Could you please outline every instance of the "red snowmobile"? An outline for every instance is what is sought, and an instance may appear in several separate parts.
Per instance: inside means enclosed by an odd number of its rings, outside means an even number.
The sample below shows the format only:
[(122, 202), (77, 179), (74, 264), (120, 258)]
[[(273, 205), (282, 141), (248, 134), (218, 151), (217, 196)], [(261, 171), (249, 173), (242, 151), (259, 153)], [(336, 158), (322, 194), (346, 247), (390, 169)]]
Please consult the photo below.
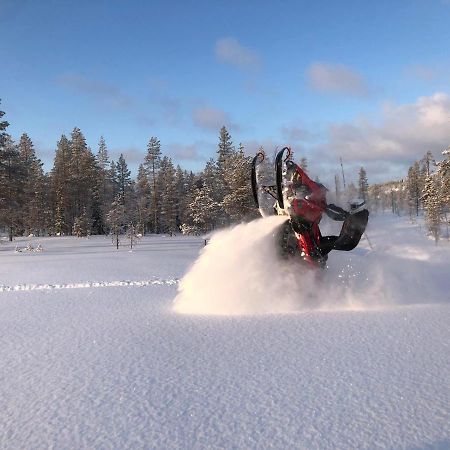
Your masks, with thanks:
[[(332, 250), (350, 251), (357, 246), (367, 225), (369, 213), (364, 207), (364, 202), (357, 202), (351, 203), (350, 211), (346, 211), (340, 207), (326, 202), (326, 188), (321, 184), (310, 179), (303, 169), (292, 161), (292, 150), (288, 147), (284, 147), (275, 157), (275, 167), (265, 164), (266, 156), (264, 152), (260, 152), (253, 158), (251, 179), (254, 199), (257, 206), (263, 216), (276, 214), (287, 216), (287, 220), (281, 225), (276, 234), (280, 244), (280, 253), (283, 258), (298, 257), (314, 267), (326, 268), (327, 254)], [(319, 226), (320, 221), (324, 212), (333, 220), (342, 221), (343, 225), (339, 236), (322, 236)]]

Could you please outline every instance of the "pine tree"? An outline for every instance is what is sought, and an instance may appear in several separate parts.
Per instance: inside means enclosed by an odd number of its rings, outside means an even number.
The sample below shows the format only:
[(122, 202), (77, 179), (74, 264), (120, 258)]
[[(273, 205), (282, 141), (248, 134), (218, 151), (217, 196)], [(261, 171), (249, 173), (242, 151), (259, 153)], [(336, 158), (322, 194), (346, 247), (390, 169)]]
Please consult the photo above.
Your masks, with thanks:
[(442, 203), (448, 208), (450, 208), (450, 147), (442, 152), (444, 159), (437, 164), (438, 168), (438, 173), (441, 179), (441, 193)]
[[(6, 129), (9, 125), (10, 124), (6, 121), (1, 120), (2, 118), (5, 114), (5, 112), (0, 110), (0, 151), (2, 150), (6, 142), (6, 138), (7, 134), (5, 131)], [(0, 102), (1, 104), (1, 100), (0, 98)]]
[(160, 141), (155, 137), (151, 137), (147, 146), (147, 152), (144, 164), (148, 172), (152, 191), (152, 201), (151, 205), (152, 213), (152, 220), (151, 224), (153, 232), (158, 233), (159, 229), (158, 217), (160, 212), (159, 199), (160, 195), (157, 189), (157, 177), (159, 172), (161, 161), (161, 148)]
[(12, 139), (9, 135), (5, 134), (2, 137), (2, 145), (0, 148), (0, 222), (8, 228), (9, 240), (12, 241), (13, 237), (21, 229), (21, 211), (23, 199), (23, 189), (24, 177), (23, 168), (21, 164), (19, 152), (17, 147)]
[(98, 146), (98, 150), (96, 158), (99, 168), (103, 170), (104, 171), (106, 171), (109, 165), (109, 156), (108, 151), (105, 140), (103, 136), (101, 136), (99, 142)]
[[(232, 142), (231, 137), (224, 125), (220, 130), (219, 139), (218, 150), (217, 152), (218, 156), (215, 173), (214, 174), (215, 178), (214, 183), (212, 183), (205, 181), (211, 191), (213, 199), (216, 203), (221, 205), (228, 194), (230, 194), (230, 187), (227, 183), (226, 178), (227, 172), (231, 170), (233, 157), (236, 153), (235, 149)], [(231, 218), (227, 213), (224, 208), (221, 208), (216, 215), (216, 224), (220, 226), (228, 224)], [(205, 167), (205, 172), (209, 168)]]
[(442, 213), (439, 195), (438, 177), (431, 174), (429, 174), (426, 178), (424, 190), (423, 200), (426, 211), (426, 220), (428, 228), (434, 238), (436, 243), (438, 242), (440, 235), (441, 212)]
[(228, 158), (232, 155), (234, 151), (234, 147), (232, 142), (231, 137), (225, 126), (223, 126), (220, 131), (218, 149), (217, 153), (218, 155), (217, 165), (220, 175), (223, 175), (223, 171), (226, 170), (226, 165)]
[(22, 225), (26, 234), (33, 233), (40, 234), (40, 232), (46, 228), (46, 207), (45, 180), (41, 161), (36, 157), (32, 141), (25, 132), (21, 137), (18, 145), (19, 155), (24, 177), (23, 190)]
[(418, 217), (419, 213), (420, 200), (421, 196), (421, 179), (419, 163), (417, 161), (414, 165), (409, 168), (408, 173), (407, 182), (407, 186), (408, 204), (411, 218), (414, 216)]
[(175, 207), (175, 222), (177, 231), (179, 231), (182, 223), (182, 219), (184, 216), (184, 212), (187, 206), (186, 200), (188, 195), (186, 187), (186, 181), (184, 177), (184, 172), (178, 164), (175, 170)]
[(369, 187), (369, 191), (368, 193), (370, 201), (370, 205), (372, 209), (376, 212), (378, 212), (380, 208), (381, 190), (380, 186), (375, 184)]
[(143, 164), (140, 164), (138, 170), (136, 182), (136, 207), (137, 227), (138, 233), (145, 234), (149, 227), (150, 207), (151, 189), (147, 170)]
[(240, 221), (249, 218), (254, 218), (257, 216), (252, 194), (251, 185), (248, 180), (251, 169), (251, 158), (245, 156), (243, 147), (241, 145), (239, 151), (230, 155), (226, 163), (227, 169), (224, 174), (224, 180), (227, 187), (228, 194), (226, 194), (222, 202), (223, 208), (233, 221)]
[(434, 157), (431, 151), (427, 151), (423, 158), (422, 158), (420, 162), (421, 166), (421, 172), (424, 178), (429, 176), (431, 171), (430, 166), (435, 163)]
[(82, 213), (77, 217), (75, 218), (72, 232), (74, 236), (81, 237), (85, 237), (89, 235), (90, 227), (91, 229), (88, 219), (86, 208), (84, 208)]
[(161, 169), (158, 175), (157, 184), (157, 189), (160, 194), (160, 225), (161, 231), (170, 233), (171, 234), (175, 233), (177, 226), (176, 221), (177, 213), (176, 202), (177, 204), (176, 193), (176, 188), (175, 171), (171, 159), (166, 156), (164, 156), (161, 161)]
[(51, 181), (52, 190), (54, 197), (53, 201), (55, 214), (54, 215), (54, 227), (56, 235), (60, 235), (71, 232), (71, 188), (69, 182), (69, 167), (71, 159), (71, 154), (70, 143), (64, 134), (57, 143), (57, 148), (55, 154), (54, 162), (50, 177)]
[(126, 205), (127, 198), (130, 192), (131, 180), (131, 171), (129, 170), (123, 154), (120, 154), (116, 167), (117, 174), (118, 192), (122, 200)]
[(126, 224), (127, 220), (124, 203), (123, 199), (118, 194), (112, 203), (109, 211), (106, 217), (108, 223), (116, 245), (117, 249), (119, 248), (119, 238), (121, 231), (122, 227)]
[(116, 200), (117, 196), (119, 193), (119, 186), (118, 179), (117, 166), (115, 162), (111, 161), (110, 167), (108, 172), (108, 176), (109, 184), (111, 188), (111, 193), (110, 191), (111, 197), (112, 199), (110, 204), (109, 205), (108, 204), (109, 208), (112, 201)]
[(188, 206), (189, 216), (190, 220), (182, 225), (182, 230), (184, 234), (194, 234), (198, 235), (212, 230), (214, 226), (214, 218), (217, 212), (218, 204), (213, 200), (211, 190), (207, 184), (199, 182), (195, 190), (193, 199)]
[(91, 203), (91, 230), (92, 234), (104, 234), (105, 232), (104, 214), (102, 206), (100, 191), (101, 187), (99, 181), (93, 187)]
[(94, 201), (99, 203), (102, 217), (105, 217), (117, 192), (114, 192), (113, 183), (110, 172), (111, 164), (107, 147), (106, 142), (103, 136), (101, 135), (98, 146), (98, 151), (96, 156), (97, 172), (96, 190), (98, 191), (98, 198)]
[(359, 196), (365, 201), (367, 201), (368, 193), (368, 186), (369, 188), (367, 176), (365, 169), (361, 167), (359, 172), (358, 191)]
[(440, 193), (440, 201), (442, 205), (442, 209), (444, 214), (447, 231), (447, 238), (449, 238), (449, 225), (450, 225), (448, 213), (450, 210), (450, 147), (442, 152), (444, 159), (438, 163), (438, 175), (440, 179), (441, 188)]
[(178, 227), (181, 231), (181, 225), (187, 223), (193, 223), (189, 206), (195, 198), (197, 190), (197, 180), (195, 174), (191, 171), (189, 172), (185, 170), (183, 172), (183, 180), (182, 187), (179, 191), (180, 199), (181, 199), (179, 211), (178, 223)]

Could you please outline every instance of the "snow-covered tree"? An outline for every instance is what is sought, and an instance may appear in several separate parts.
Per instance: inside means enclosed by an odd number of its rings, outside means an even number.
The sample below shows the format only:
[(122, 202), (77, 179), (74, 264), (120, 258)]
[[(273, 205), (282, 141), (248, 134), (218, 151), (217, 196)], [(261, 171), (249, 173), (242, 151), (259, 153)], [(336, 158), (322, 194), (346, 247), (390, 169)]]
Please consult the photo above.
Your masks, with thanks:
[(170, 158), (166, 156), (164, 156), (161, 161), (159, 174), (158, 175), (156, 186), (160, 196), (160, 231), (167, 232), (172, 234), (176, 232), (177, 228), (177, 223), (176, 219), (177, 215), (177, 207), (175, 171), (173, 164)]
[(144, 165), (148, 172), (152, 193), (152, 197), (151, 208), (152, 212), (151, 221), (151, 225), (152, 231), (158, 233), (159, 231), (159, 227), (158, 218), (160, 210), (160, 195), (157, 188), (157, 177), (159, 172), (161, 161), (161, 145), (159, 140), (155, 137), (151, 137), (147, 146), (147, 153), (145, 157)]
[(431, 171), (431, 167), (435, 162), (434, 156), (433, 155), (431, 151), (427, 151), (425, 155), (423, 157), (420, 162), (421, 169), (421, 173), (424, 178), (430, 175)]
[[(96, 188), (98, 192), (98, 201), (100, 205), (102, 216), (105, 217), (116, 194), (117, 194), (117, 189), (115, 192), (113, 186), (114, 182), (111, 176), (111, 163), (108, 150), (105, 139), (101, 135), (98, 146), (98, 151), (96, 157), (97, 173)], [(116, 177), (116, 172), (114, 167), (113, 175)]]
[(46, 191), (46, 184), (41, 161), (36, 157), (34, 147), (32, 141), (25, 132), (21, 137), (18, 146), (20, 161), (24, 177), (23, 186), (22, 226), (26, 234), (34, 233), (38, 235), (47, 227), (48, 209), (48, 197)]
[(214, 201), (210, 187), (205, 183), (199, 181), (195, 190), (194, 197), (190, 204), (188, 205), (189, 217), (190, 220), (182, 225), (182, 230), (184, 234), (200, 234), (205, 233), (213, 229), (215, 220), (214, 219), (217, 213), (218, 204)]
[(435, 174), (431, 174), (426, 177), (424, 191), (423, 200), (426, 212), (426, 222), (430, 232), (434, 238), (436, 243), (438, 242), (440, 235), (441, 216), (442, 212), (441, 207), (442, 207), (439, 194), (438, 178)]
[(23, 199), (23, 191), (24, 175), (17, 146), (9, 135), (5, 134), (2, 137), (2, 144), (0, 148), (0, 223), (7, 227), (10, 242), (21, 227), (21, 211)]
[(254, 218), (257, 216), (251, 186), (249, 182), (249, 175), (251, 171), (251, 158), (245, 156), (243, 147), (241, 145), (238, 152), (233, 152), (228, 158), (226, 162), (226, 169), (223, 175), (228, 194), (225, 195), (221, 204), (224, 210), (233, 221), (240, 221), (249, 218)]
[[(5, 112), (0, 110), (0, 150), (2, 149), (6, 141), (6, 138), (7, 134), (5, 131), (9, 124), (7, 121), (1, 120), (2, 118), (5, 114)], [(1, 100), (0, 98), (0, 102), (1, 104)]]
[(234, 151), (234, 147), (229, 133), (225, 126), (223, 126), (220, 131), (219, 137), (219, 141), (217, 153), (218, 154), (217, 165), (220, 174), (222, 174), (225, 169), (226, 171), (226, 165), (228, 158), (232, 155)]
[(136, 181), (136, 217), (137, 223), (136, 227), (139, 233), (144, 234), (149, 229), (150, 219), (150, 209), (151, 191), (149, 179), (147, 170), (143, 164), (140, 164), (138, 170)]
[(118, 193), (126, 205), (127, 201), (127, 198), (130, 193), (131, 185), (131, 172), (128, 168), (126, 161), (122, 153), (121, 152), (116, 166), (117, 176)]
[(450, 210), (450, 147), (442, 152), (444, 159), (437, 164), (438, 168), (438, 174), (441, 180), (441, 195), (442, 203)]
[(359, 171), (358, 188), (358, 193), (359, 197), (366, 201), (368, 197), (368, 190), (369, 186), (366, 171), (362, 166)]
[(50, 176), (51, 180), (51, 187), (53, 195), (54, 223), (54, 227), (56, 234), (60, 235), (70, 233), (71, 229), (71, 191), (69, 183), (69, 166), (71, 158), (71, 151), (69, 141), (63, 134), (57, 144), (52, 171)]
[(421, 180), (420, 167), (418, 161), (412, 166), (408, 170), (407, 184), (408, 206), (409, 206), (410, 216), (419, 216), (419, 210), (421, 194)]
[(118, 194), (111, 205), (111, 207), (106, 217), (107, 222), (110, 227), (111, 233), (113, 236), (113, 242), (115, 242), (117, 249), (119, 246), (119, 238), (122, 228), (127, 222), (127, 218), (124, 204), (123, 200), (119, 194)]
[(100, 169), (106, 171), (110, 164), (108, 151), (107, 147), (106, 142), (103, 136), (101, 136), (99, 142), (98, 147), (98, 151), (96, 157), (97, 163)]
[(84, 208), (82, 213), (78, 216), (75, 218), (72, 232), (74, 236), (81, 237), (85, 237), (89, 235), (90, 227), (90, 226), (87, 215), (86, 208)]

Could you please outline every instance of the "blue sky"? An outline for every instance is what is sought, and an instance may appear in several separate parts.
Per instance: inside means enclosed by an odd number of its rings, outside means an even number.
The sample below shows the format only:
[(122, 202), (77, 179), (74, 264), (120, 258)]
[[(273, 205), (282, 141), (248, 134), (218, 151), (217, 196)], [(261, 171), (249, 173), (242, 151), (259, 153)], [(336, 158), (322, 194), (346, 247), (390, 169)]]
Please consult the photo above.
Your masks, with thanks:
[(404, 175), (411, 164), (429, 149), (437, 156), (450, 144), (450, 0), (375, 1), (286, 1), (282, 2), (232, 1), (50, 1), (0, 0), (0, 89), (1, 107), (11, 125), (8, 130), (17, 140), (24, 131), (32, 138), (38, 155), (50, 169), (57, 140), (76, 126), (80, 127), (95, 153), (100, 135), (105, 137), (112, 159), (123, 152), (131, 168), (142, 162), (149, 137), (156, 136), (160, 139), (163, 153), (170, 156), (185, 169), (200, 170), (208, 158), (215, 156), (220, 126), (227, 125), (235, 144), (242, 142), (250, 155), (262, 144), (270, 153), (276, 146), (292, 145), (297, 157), (307, 156), (313, 176), (326, 180), (339, 170), (338, 162), (341, 155), (351, 178), (362, 164), (366, 167), (370, 181), (380, 181)]

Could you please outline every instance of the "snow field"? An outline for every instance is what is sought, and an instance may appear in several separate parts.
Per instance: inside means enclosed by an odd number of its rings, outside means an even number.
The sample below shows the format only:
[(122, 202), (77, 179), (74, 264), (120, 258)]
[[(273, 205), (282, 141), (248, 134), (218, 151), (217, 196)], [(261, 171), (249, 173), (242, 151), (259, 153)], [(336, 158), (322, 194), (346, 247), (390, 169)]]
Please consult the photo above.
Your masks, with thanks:
[[(15, 253), (4, 244), (0, 248), (0, 284), (4, 286), (50, 286), (40, 289), (0, 291), (0, 449), (25, 448), (94, 449), (213, 449), (217, 448), (350, 449), (450, 449), (450, 311), (448, 293), (449, 248), (445, 244), (435, 247), (417, 228), (397, 218), (372, 218), (368, 231), (374, 250), (364, 240), (356, 252), (332, 254), (319, 292), (329, 294), (317, 307), (289, 291), (289, 281), (279, 288), (287, 290), (283, 309), (276, 305), (278, 298), (266, 296), (263, 287), (257, 294), (263, 298), (260, 307), (244, 273), (251, 270), (264, 287), (269, 280), (259, 276), (277, 268), (268, 262), (255, 270), (252, 261), (236, 265), (232, 254), (222, 259), (222, 271), (213, 264), (224, 251), (220, 239), (203, 249), (201, 240), (178, 238), (147, 238), (132, 252), (125, 248), (116, 251), (108, 242), (72, 238), (42, 239), (43, 253)], [(227, 249), (235, 254), (259, 257), (272, 249), (263, 236), (271, 230), (263, 225), (250, 243), (252, 225), (223, 232)], [(145, 281), (182, 279), (178, 293), (176, 284), (137, 284)], [(197, 286), (200, 302), (192, 293), (192, 279), (210, 283), (210, 287)], [(216, 294), (208, 305), (203, 289)], [(179, 314), (172, 311), (181, 305), (192, 310)], [(304, 273), (292, 279), (304, 287)], [(199, 266), (212, 269), (202, 279)], [(231, 297), (237, 292), (245, 307)], [(112, 286), (128, 280), (131, 284)]]

